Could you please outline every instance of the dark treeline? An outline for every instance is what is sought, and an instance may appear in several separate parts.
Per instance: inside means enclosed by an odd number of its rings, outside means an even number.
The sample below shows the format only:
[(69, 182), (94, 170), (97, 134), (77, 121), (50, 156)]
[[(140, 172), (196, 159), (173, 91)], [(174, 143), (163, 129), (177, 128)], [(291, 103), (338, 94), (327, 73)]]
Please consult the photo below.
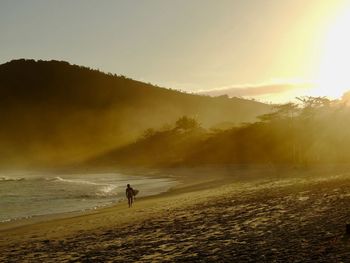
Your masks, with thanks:
[(0, 65), (0, 166), (18, 167), (23, 164), (34, 165), (54, 165), (80, 161), (132, 142), (146, 129), (150, 127), (158, 129), (166, 123), (174, 123), (181, 115), (195, 116), (205, 128), (222, 123), (238, 124), (242, 122), (253, 121), (257, 115), (270, 111), (269, 105), (237, 98), (222, 97), (218, 98), (188, 94), (155, 86), (121, 76), (110, 74), (60, 61), (40, 61), (21, 59)]
[(334, 101), (321, 97), (304, 97), (299, 99), (299, 103), (291, 103), (275, 106), (271, 113), (260, 115), (258, 121), (238, 126), (228, 129), (204, 129), (193, 119), (185, 117), (178, 120), (174, 125), (158, 130), (148, 129), (138, 141), (130, 145), (111, 152), (94, 160), (95, 163), (114, 165), (134, 165), (145, 166), (208, 165), (253, 164), (289, 165), (303, 167), (316, 164), (342, 164), (350, 162), (350, 110), (344, 101)]

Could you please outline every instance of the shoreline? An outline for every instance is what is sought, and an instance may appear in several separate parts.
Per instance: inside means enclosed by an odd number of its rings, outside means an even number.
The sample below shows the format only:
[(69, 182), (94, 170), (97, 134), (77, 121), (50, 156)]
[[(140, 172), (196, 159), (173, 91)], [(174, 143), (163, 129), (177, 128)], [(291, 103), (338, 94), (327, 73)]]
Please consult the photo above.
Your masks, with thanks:
[[(38, 228), (53, 228), (56, 224), (60, 225), (68, 222), (72, 222), (72, 229), (68, 232), (82, 231), (104, 226), (98, 222), (95, 224), (91, 220), (88, 226), (76, 227), (77, 223), (79, 226), (79, 220), (93, 218), (98, 218), (106, 214), (110, 215), (114, 213), (119, 213), (123, 215), (114, 222), (119, 225), (130, 221), (129, 215), (125, 214), (128, 210), (126, 202), (121, 201), (108, 207), (103, 207), (87, 211), (80, 211), (39, 216), (2, 223), (0, 225), (0, 245), (5, 242), (14, 242), (17, 240), (43, 237), (45, 231), (38, 231), (41, 233), (36, 233)], [(190, 194), (199, 191), (210, 189), (214, 186), (219, 187), (233, 178), (225, 174), (221, 174), (216, 176), (211, 173), (203, 174), (196, 169), (180, 169), (180, 171), (166, 171), (168, 176), (161, 176), (158, 170), (154, 174), (154, 178), (170, 178), (177, 182), (176, 186), (171, 188), (166, 192), (161, 193), (136, 199), (134, 206), (131, 210), (132, 220), (138, 220), (138, 216), (135, 216), (135, 213), (143, 212), (143, 208), (138, 206), (145, 205), (147, 209), (151, 204), (160, 202), (164, 199), (171, 199), (178, 196)], [(60, 235), (55, 230), (53, 236)], [(6, 238), (7, 235), (15, 238)], [(34, 231), (30, 230), (34, 227)]]
[(347, 259), (348, 246), (344, 238), (345, 222), (350, 216), (350, 173), (310, 173), (289, 177), (287, 170), (285, 174), (275, 173), (257, 177), (255, 171), (249, 172), (251, 176), (244, 179), (234, 173), (214, 173), (210, 171), (206, 174), (200, 170), (183, 171), (175, 176), (182, 179), (182, 183), (165, 193), (136, 200), (134, 207), (130, 209), (123, 203), (86, 214), (51, 220), (0, 231), (0, 248), (4, 253), (0, 256), (0, 260), (13, 259), (28, 260), (82, 262), (95, 261), (136, 262), (169, 261), (182, 262), (186, 260), (193, 262), (211, 261), (230, 262), (234, 259), (245, 262), (283, 262), (302, 262), (306, 260), (328, 262), (335, 258)]
[[(25, 227), (25, 226), (44, 222), (49, 221), (63, 219), (72, 217), (81, 216), (97, 213), (102, 210), (112, 208), (119, 205), (120, 203), (125, 202), (124, 197), (115, 200), (111, 203), (107, 203), (103, 205), (93, 207), (80, 210), (64, 212), (50, 213), (52, 214), (35, 215), (18, 218), (14, 218), (10, 219), (0, 222), (0, 232), (3, 230), (7, 230), (19, 227)], [(168, 190), (155, 193), (155, 194), (137, 197), (142, 199), (157, 196), (169, 192), (173, 188), (181, 182), (174, 180), (173, 176), (165, 174), (157, 173), (153, 173), (152, 175), (137, 173), (132, 173), (138, 175), (131, 175), (135, 178), (139, 176), (143, 176), (142, 180), (143, 179), (164, 179), (169, 180), (169, 183), (174, 184)]]
[[(239, 169), (223, 168), (214, 177), (207, 172), (214, 173), (217, 169), (217, 167), (210, 168), (206, 167), (203, 168), (196, 167), (192, 168), (180, 168), (162, 170), (156, 169), (152, 170), (144, 169), (140, 169), (133, 171), (131, 169), (127, 169), (127, 173), (138, 174), (134, 176), (142, 176), (154, 179), (170, 179), (174, 181), (175, 186), (169, 188), (166, 192), (161, 192), (153, 195), (136, 198), (136, 203), (140, 200), (156, 199), (168, 196), (192, 192), (193, 190), (213, 188), (222, 186), (227, 182), (231, 183), (234, 181), (239, 182), (260, 180), (264, 181), (277, 180), (275, 181), (288, 177), (274, 174), (277, 171), (268, 167), (264, 167), (264, 169), (271, 170), (272, 174), (269, 176), (257, 176), (254, 174), (256, 169), (260, 172), (260, 167), (243, 171), (248, 174), (240, 175), (238, 174), (243, 172)], [(78, 217), (82, 217), (102, 213), (111, 209), (118, 208), (124, 205), (121, 203), (126, 202), (123, 198), (111, 204), (104, 205), (99, 207), (94, 207), (83, 210), (57, 213), (42, 215), (35, 215), (22, 218), (14, 219), (0, 223), (0, 232), (27, 226), (34, 225), (51, 221), (61, 220)], [(301, 175), (296, 176), (303, 179), (315, 177), (309, 173), (305, 178)], [(318, 174), (316, 177), (320, 177)], [(145, 175), (145, 170), (147, 174)]]

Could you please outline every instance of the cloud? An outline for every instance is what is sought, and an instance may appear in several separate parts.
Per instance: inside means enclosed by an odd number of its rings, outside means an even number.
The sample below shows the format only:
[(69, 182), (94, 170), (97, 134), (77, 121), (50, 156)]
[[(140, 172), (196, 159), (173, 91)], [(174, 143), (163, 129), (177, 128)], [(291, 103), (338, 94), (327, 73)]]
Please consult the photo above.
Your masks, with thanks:
[(297, 89), (308, 89), (312, 87), (312, 84), (308, 83), (280, 83), (278, 84), (270, 84), (252, 85), (248, 85), (234, 86), (214, 89), (208, 90), (204, 90), (197, 92), (200, 94), (214, 96), (228, 95), (229, 97), (233, 97), (250, 96), (250, 97), (266, 95), (271, 94), (277, 94), (286, 92)]

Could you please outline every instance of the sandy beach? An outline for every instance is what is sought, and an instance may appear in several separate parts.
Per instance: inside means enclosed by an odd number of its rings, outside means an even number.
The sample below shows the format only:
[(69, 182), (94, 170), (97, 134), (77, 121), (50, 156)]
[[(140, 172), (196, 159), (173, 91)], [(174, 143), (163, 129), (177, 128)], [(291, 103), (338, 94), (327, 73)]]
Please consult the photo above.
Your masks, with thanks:
[(241, 177), (228, 172), (216, 174), (212, 171), (205, 173), (199, 171), (178, 173), (177, 180), (181, 183), (170, 191), (156, 196), (137, 199), (133, 208), (128, 210), (126, 202), (119, 203), (114, 206), (85, 213), (43, 218), (4, 224), (0, 225), (0, 262), (7, 262), (347, 262), (350, 258), (350, 242), (345, 234), (345, 224), (350, 221), (350, 174), (324, 174), (315, 176), (291, 177), (281, 175), (270, 178), (245, 175)]

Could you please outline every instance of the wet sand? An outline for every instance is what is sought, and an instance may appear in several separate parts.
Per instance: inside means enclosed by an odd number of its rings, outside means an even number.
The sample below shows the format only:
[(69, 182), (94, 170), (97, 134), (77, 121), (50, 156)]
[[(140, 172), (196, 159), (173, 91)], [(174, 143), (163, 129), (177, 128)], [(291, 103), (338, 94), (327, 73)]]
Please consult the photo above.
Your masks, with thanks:
[(345, 224), (350, 221), (350, 174), (330, 176), (316, 176), (308, 177), (241, 180), (235, 176), (224, 175), (216, 176), (211, 174), (182, 175), (178, 178), (182, 183), (170, 192), (153, 197), (137, 199), (133, 209), (128, 209), (126, 203), (117, 204), (116, 206), (66, 218), (56, 218), (41, 222), (32, 222), (28, 225), (9, 224), (0, 230), (0, 262), (350, 262), (350, 241), (345, 234)]

